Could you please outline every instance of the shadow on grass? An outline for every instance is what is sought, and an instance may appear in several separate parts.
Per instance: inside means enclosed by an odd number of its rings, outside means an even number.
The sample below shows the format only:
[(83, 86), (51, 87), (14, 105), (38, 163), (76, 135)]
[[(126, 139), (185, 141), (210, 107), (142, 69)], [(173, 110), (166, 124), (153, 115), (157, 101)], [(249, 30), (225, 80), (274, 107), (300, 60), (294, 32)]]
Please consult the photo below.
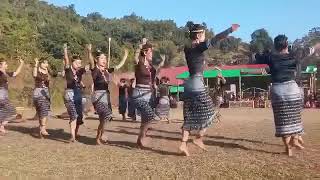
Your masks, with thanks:
[[(70, 133), (65, 132), (64, 129), (47, 129), (47, 130), (50, 135), (45, 137), (45, 139), (66, 143), (70, 143), (69, 138), (70, 140)], [(39, 129), (36, 127), (29, 127), (15, 126), (9, 125), (11, 126), (7, 126), (8, 130), (15, 131), (23, 134), (27, 134), (35, 138), (40, 138), (39, 133)], [(80, 136), (78, 139), (79, 142), (88, 145), (95, 145), (96, 143), (95, 138), (92, 138), (84, 136)]]

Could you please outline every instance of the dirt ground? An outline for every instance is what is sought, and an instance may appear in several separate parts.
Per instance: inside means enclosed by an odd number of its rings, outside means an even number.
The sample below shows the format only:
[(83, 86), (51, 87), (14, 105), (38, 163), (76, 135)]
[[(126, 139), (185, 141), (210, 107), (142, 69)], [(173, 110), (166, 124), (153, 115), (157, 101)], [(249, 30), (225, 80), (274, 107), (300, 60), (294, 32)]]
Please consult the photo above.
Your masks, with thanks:
[[(16, 124), (10, 123), (8, 135), (0, 137), (0, 179), (103, 179), (316, 179), (320, 179), (320, 110), (305, 110), (303, 116), (306, 133), (304, 137), (306, 144), (306, 149), (302, 151), (294, 150), (294, 157), (289, 158), (284, 154), (284, 148), (280, 139), (274, 137), (274, 127), (271, 109), (222, 109), (222, 122), (212, 126), (209, 130), (205, 142), (210, 152), (203, 152), (189, 142), (191, 157), (182, 157), (178, 151), (181, 136), (180, 129), (182, 122), (182, 109), (176, 109), (171, 112), (172, 123), (158, 122), (151, 131), (147, 149), (143, 150), (137, 149), (135, 144), (139, 129), (139, 122), (122, 121), (117, 114), (114, 121), (110, 122), (107, 126), (106, 134), (109, 140), (109, 145), (95, 146), (95, 138), (98, 121), (95, 117), (88, 117), (80, 130), (81, 136), (79, 143), (68, 144), (69, 135), (68, 120), (52, 118), (48, 125), (48, 130), (51, 135), (46, 139), (39, 139), (36, 134), (37, 121), (30, 121)], [(24, 117), (31, 118), (34, 112), (32, 110), (24, 112)], [(56, 114), (61, 112), (56, 110)]]

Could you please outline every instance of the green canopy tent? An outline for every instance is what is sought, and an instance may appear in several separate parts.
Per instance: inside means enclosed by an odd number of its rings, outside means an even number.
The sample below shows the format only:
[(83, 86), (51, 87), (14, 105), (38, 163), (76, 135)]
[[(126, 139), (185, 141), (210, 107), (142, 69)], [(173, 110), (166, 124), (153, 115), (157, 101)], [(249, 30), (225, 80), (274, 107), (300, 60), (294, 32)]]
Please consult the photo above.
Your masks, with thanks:
[[(265, 76), (269, 76), (269, 74), (263, 74), (261, 73), (261, 69), (230, 69), (228, 70), (221, 70), (221, 74), (226, 78), (231, 78), (238, 77), (239, 79), (239, 90), (241, 93), (241, 77), (252, 77)], [(203, 76), (208, 79), (211, 78), (216, 78), (218, 75), (219, 71), (215, 69), (211, 69), (213, 70), (208, 70), (204, 71)], [(185, 79), (189, 78), (190, 75), (188, 71), (186, 71), (176, 76), (177, 79)], [(208, 86), (208, 82), (207, 80), (207, 84)]]

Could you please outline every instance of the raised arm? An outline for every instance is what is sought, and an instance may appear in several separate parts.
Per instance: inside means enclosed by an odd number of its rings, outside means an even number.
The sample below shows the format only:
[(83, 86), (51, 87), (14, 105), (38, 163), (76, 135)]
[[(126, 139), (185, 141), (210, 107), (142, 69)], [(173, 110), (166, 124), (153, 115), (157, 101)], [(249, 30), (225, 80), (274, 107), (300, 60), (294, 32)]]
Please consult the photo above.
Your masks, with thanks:
[(238, 24), (232, 24), (232, 26), (224, 31), (218, 34), (212, 38), (210, 43), (211, 43), (212, 46), (214, 46), (219, 42), (224, 39), (228, 37), (228, 35), (236, 31), (237, 31), (237, 29), (241, 26)]
[(135, 51), (135, 64), (138, 64), (139, 63), (140, 53), (143, 46), (143, 45), (147, 43), (147, 39), (145, 37), (144, 39), (143, 37), (142, 42), (143, 43), (139, 44), (139, 48)]
[(33, 60), (35, 61), (35, 65), (33, 71), (33, 77), (37, 77), (38, 71), (39, 60), (40, 59), (36, 58)]
[(92, 54), (92, 45), (90, 44), (88, 44), (86, 48), (87, 48), (88, 57), (90, 65), (90, 69), (93, 69), (95, 65), (94, 60), (94, 58)]
[(128, 50), (127, 49), (123, 50), (125, 51), (125, 53), (122, 59), (118, 65), (114, 67), (116, 68), (113, 69), (117, 70), (121, 68), (124, 64), (128, 56)]
[(70, 63), (68, 53), (68, 48), (67, 44), (64, 44), (64, 65), (65, 67), (69, 67), (70, 65)]
[(20, 57), (18, 57), (18, 59), (20, 63), (19, 67), (17, 69), (13, 74), (14, 77), (18, 75), (18, 73), (19, 75), (21, 71), (24, 64), (24, 62), (22, 58)]

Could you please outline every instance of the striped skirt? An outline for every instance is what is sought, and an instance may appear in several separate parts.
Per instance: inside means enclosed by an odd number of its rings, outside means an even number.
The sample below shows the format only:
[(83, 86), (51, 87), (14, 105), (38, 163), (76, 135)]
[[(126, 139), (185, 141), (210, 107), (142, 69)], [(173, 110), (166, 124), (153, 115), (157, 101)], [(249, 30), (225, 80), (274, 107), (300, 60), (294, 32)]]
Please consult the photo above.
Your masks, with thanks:
[(16, 110), (14, 106), (13, 106), (9, 100), (8, 94), (8, 90), (4, 88), (0, 88), (0, 123), (4, 121), (9, 121), (14, 119), (16, 114)]
[(301, 117), (303, 98), (301, 90), (298, 86), (295, 81), (290, 81), (282, 83), (274, 83), (271, 88), (271, 98), (273, 111), (274, 115), (275, 129), (276, 129), (275, 136), (278, 137), (284, 137), (299, 134), (303, 134), (304, 130), (302, 122)]
[(195, 76), (186, 81), (185, 86), (185, 91), (183, 100), (184, 102), (183, 106), (184, 122), (182, 128), (184, 130), (190, 131), (197, 130), (201, 130), (207, 128), (212, 125), (215, 119), (217, 114), (212, 99), (204, 86), (203, 77), (199, 75), (200, 76)]
[(68, 113), (70, 118), (70, 122), (75, 120), (77, 121), (77, 125), (81, 125), (84, 123), (83, 121), (83, 117), (82, 98), (82, 93), (80, 89), (67, 89), (65, 92), (64, 98), (64, 102)]
[(50, 108), (50, 100), (49, 89), (47, 88), (35, 88), (33, 92), (33, 102), (36, 109), (36, 111), (40, 119), (41, 119), (45, 118), (49, 116)]
[(122, 95), (123, 96), (119, 96), (119, 114), (125, 114), (127, 109), (127, 98), (126, 97)]
[(168, 96), (163, 96), (165, 97), (160, 97), (158, 104), (156, 107), (156, 111), (155, 112), (158, 117), (163, 118), (169, 118), (170, 106), (170, 101)]
[(155, 116), (153, 100), (153, 95), (151, 87), (147, 85), (143, 85), (137, 84), (134, 90), (133, 91), (132, 99), (135, 106), (141, 117), (141, 123), (144, 124), (148, 123), (154, 120), (155, 120)]
[(95, 109), (95, 110), (99, 116), (99, 120), (102, 121), (110, 121), (112, 118), (112, 111), (109, 105), (108, 94), (109, 94), (108, 91), (102, 90), (98, 90), (96, 91), (95, 91), (92, 97), (92, 102)]

